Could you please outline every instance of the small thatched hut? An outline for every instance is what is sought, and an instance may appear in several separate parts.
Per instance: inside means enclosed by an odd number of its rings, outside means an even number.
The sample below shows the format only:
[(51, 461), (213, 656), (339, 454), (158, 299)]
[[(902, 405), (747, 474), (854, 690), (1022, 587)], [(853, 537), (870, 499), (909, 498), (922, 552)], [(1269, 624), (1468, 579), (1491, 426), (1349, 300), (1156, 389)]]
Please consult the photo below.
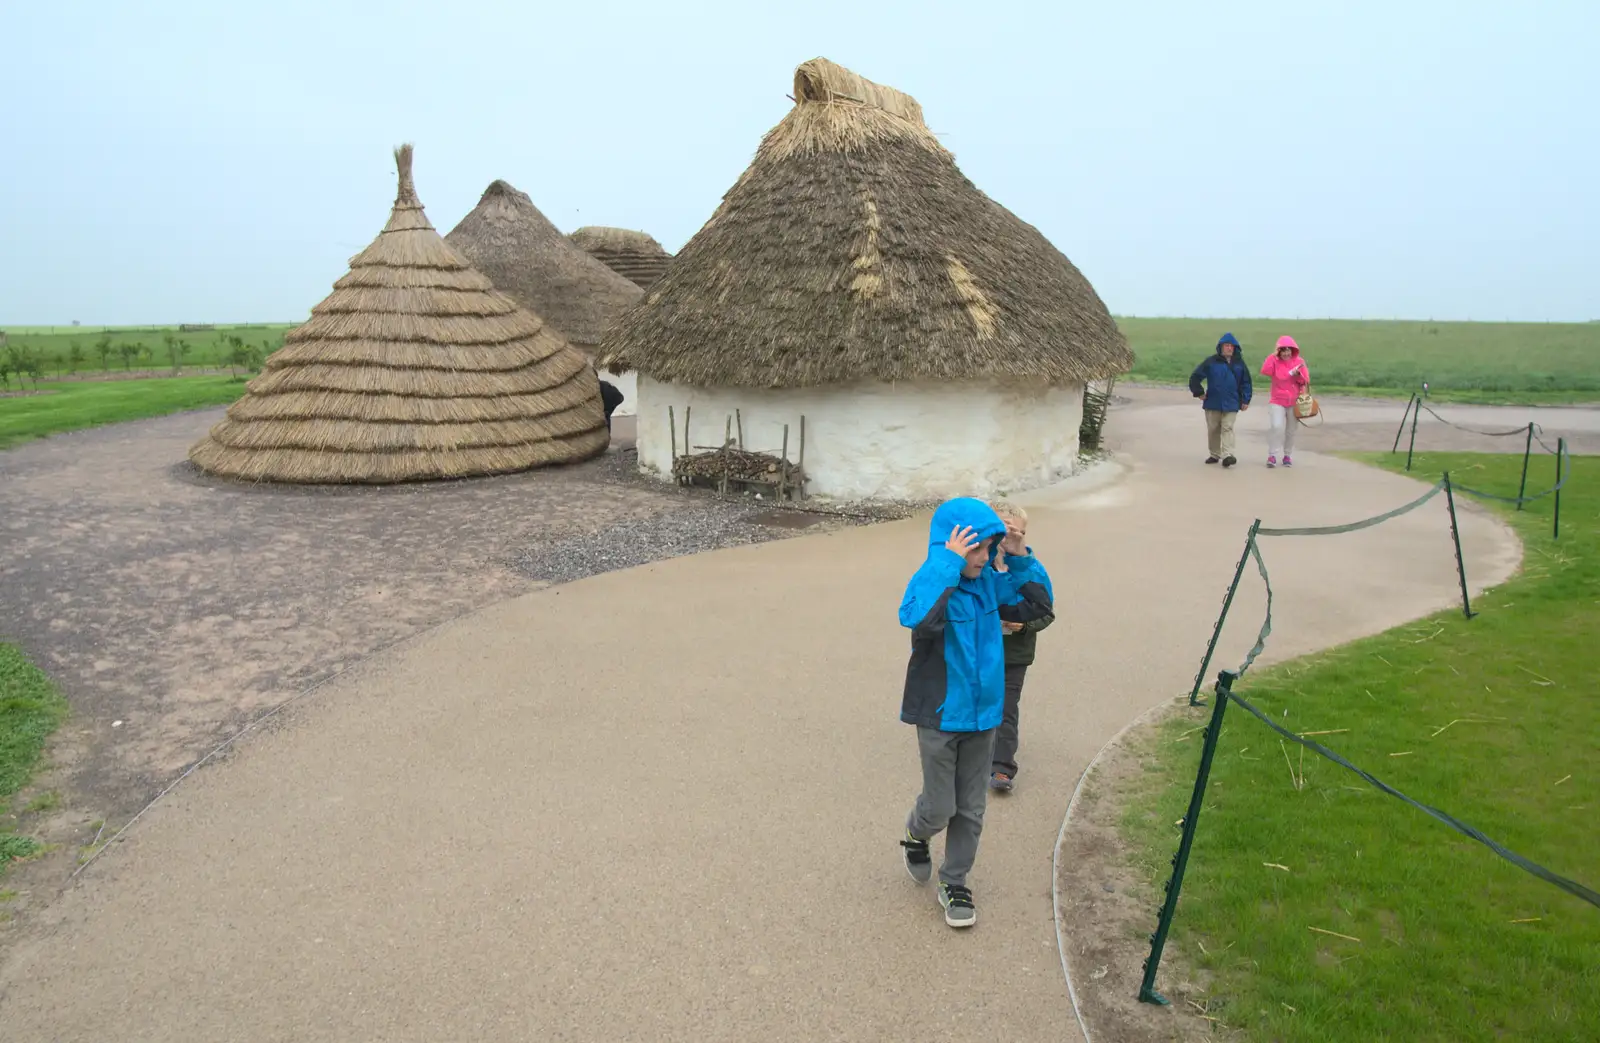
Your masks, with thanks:
[[(492, 280), (495, 287), (529, 310), (545, 318), (576, 347), (593, 356), (608, 328), (643, 295), (643, 290), (572, 243), (535, 206), (528, 195), (500, 179), (490, 184), (475, 207), (445, 236), (444, 240)], [(625, 396), (616, 413), (630, 416), (634, 406), (634, 375), (625, 374), (613, 381)]]
[(207, 471), (241, 479), (311, 483), (381, 483), (510, 472), (585, 459), (604, 451), (608, 440), (596, 374), (589, 360), (534, 314), (520, 308), (446, 244), (429, 222), (413, 187), (411, 145), (396, 150), (400, 186), (388, 223), (302, 325), (292, 330), (226, 415), (190, 452), (190, 459)]
[(696, 445), (721, 442), (725, 416), (740, 410), (746, 448), (777, 450), (782, 426), (806, 417), (805, 467), (812, 491), (829, 496), (895, 498), (1015, 490), (1048, 482), (1074, 470), (1085, 383), (1130, 369), (1134, 357), (1104, 304), (1078, 269), (1036, 230), (973, 187), (925, 124), (917, 101), (820, 58), (800, 65), (794, 76), (794, 108), (764, 139), (753, 162), (638, 307), (614, 329), (599, 353), (602, 367), (638, 371), (640, 468), (668, 472), (674, 436), (667, 425), (670, 405), (679, 424), (692, 406)]
[(657, 240), (645, 232), (611, 227), (585, 226), (569, 234), (569, 240), (614, 271), (633, 282), (646, 291), (660, 278), (672, 256)]

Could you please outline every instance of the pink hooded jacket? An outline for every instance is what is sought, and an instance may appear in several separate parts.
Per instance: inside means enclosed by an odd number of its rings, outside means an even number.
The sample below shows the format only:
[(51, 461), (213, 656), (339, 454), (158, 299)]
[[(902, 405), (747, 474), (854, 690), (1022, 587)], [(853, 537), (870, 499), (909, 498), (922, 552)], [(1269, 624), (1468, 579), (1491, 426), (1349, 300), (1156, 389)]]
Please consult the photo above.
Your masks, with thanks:
[(1260, 370), (1261, 374), (1270, 378), (1271, 385), (1270, 402), (1275, 405), (1291, 407), (1295, 404), (1301, 389), (1309, 383), (1309, 371), (1293, 338), (1285, 336), (1278, 340), (1277, 347), (1291, 347), (1291, 357), (1287, 360), (1280, 360), (1276, 351), (1265, 359)]

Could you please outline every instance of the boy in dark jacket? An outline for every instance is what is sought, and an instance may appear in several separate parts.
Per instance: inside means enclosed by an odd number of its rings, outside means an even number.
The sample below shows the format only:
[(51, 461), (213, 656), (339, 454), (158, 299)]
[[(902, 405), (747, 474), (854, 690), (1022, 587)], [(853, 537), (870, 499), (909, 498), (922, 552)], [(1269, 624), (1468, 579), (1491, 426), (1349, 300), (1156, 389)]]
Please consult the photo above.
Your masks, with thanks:
[(1004, 654), (999, 607), (1029, 601), (1033, 615), (1049, 610), (1047, 578), (1025, 545), (1021, 554), (1002, 552), (1000, 545), (1007, 534), (1006, 525), (988, 504), (973, 498), (953, 498), (937, 508), (931, 521), (927, 558), (907, 586), (899, 612), (900, 623), (913, 631), (900, 720), (917, 727), (923, 787), (907, 820), (903, 846), (906, 869), (916, 882), (925, 883), (933, 876), (929, 839), (947, 827), (945, 857), (940, 870), (939, 899), (950, 927), (968, 927), (976, 921), (975, 904), (965, 880), (974, 862), (981, 832), (995, 732), (1003, 713), (1005, 678)]
[(1189, 389), (1194, 397), (1202, 398), (1208, 433), (1209, 455), (1205, 464), (1216, 464), (1220, 459), (1223, 467), (1230, 467), (1237, 463), (1235, 455), (1235, 423), (1238, 413), (1249, 408), (1253, 387), (1249, 369), (1239, 357), (1239, 343), (1231, 332), (1226, 332), (1219, 341), (1214, 355), (1201, 362), (1191, 375)]
[[(1044, 575), (1040, 590), (1034, 593), (1034, 600), (1021, 599), (1017, 603), (1000, 605), (999, 614), (1004, 635), (1005, 695), (1002, 721), (997, 730), (989, 786), (998, 792), (1011, 792), (1019, 769), (1016, 760), (1019, 738), (1020, 697), (1028, 667), (1034, 662), (1037, 633), (1054, 622), (1052, 592), (1048, 575)], [(1028, 522), (1026, 511), (1018, 505), (1001, 499), (990, 503), (1007, 527), (1007, 543), (1002, 543), (1002, 550), (1025, 546)]]

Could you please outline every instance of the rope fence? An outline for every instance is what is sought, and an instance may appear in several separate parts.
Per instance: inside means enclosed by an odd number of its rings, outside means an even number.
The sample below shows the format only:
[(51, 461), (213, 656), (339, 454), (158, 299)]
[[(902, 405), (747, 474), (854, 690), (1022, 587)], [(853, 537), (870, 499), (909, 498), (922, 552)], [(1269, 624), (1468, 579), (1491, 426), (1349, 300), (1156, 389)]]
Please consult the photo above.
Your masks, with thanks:
[[(1600, 908), (1600, 893), (1552, 871), (1507, 848), (1451, 814), (1410, 797), (1326, 747), (1285, 729), (1233, 691), (1233, 685), (1249, 671), (1266, 647), (1271, 634), (1274, 595), (1269, 571), (1259, 545), (1262, 538), (1333, 536), (1368, 529), (1418, 509), (1443, 492), (1446, 500), (1465, 619), (1475, 618), (1469, 597), (1454, 494), (1458, 492), (1517, 505), (1551, 495), (1556, 496), (1556, 532), (1559, 536), (1559, 496), (1570, 474), (1570, 457), (1564, 439), (1557, 440), (1557, 483), (1537, 495), (1512, 498), (1455, 485), (1448, 471), (1427, 492), (1393, 510), (1353, 522), (1328, 526), (1263, 527), (1259, 518), (1253, 522), (1189, 697), (1189, 706), (1200, 706), (1199, 693), (1247, 564), (1253, 561), (1266, 589), (1264, 618), (1254, 643), (1237, 669), (1221, 671), (1216, 681), (1210, 719), (1204, 734), (1200, 762), (1169, 879), (1164, 886), (1165, 894), (1137, 998), (1143, 1002), (1166, 1006), (1169, 1001), (1154, 988), (1163, 950), (1171, 928), (1198, 824), (1227, 705), (1234, 702), (1283, 738), (1291, 740), (1355, 774), (1377, 788), (1490, 849), (1501, 858), (1592, 905)], [(1491, 435), (1526, 434), (1531, 445), (1536, 425), (1529, 426)]]
[[(1524, 435), (1525, 442), (1519, 489), (1517, 497), (1509, 497), (1457, 485), (1456, 490), (1478, 498), (1513, 504), (1519, 512), (1528, 503), (1554, 495), (1553, 531), (1555, 538), (1559, 538), (1560, 522), (1560, 493), (1570, 473), (1570, 456), (1564, 438), (1559, 438), (1553, 448), (1543, 439), (1544, 429), (1534, 421), (1513, 429), (1490, 431), (1472, 427), (1449, 420), (1423, 402), (1421, 395), (1413, 393), (1408, 401), (1393, 443), (1391, 453), (1397, 453), (1399, 440), (1405, 432), (1408, 419), (1411, 426), (1405, 471), (1412, 471), (1418, 421), (1423, 411), (1447, 427), (1484, 437), (1496, 438)], [(1529, 496), (1526, 492), (1532, 451), (1535, 443), (1547, 454), (1557, 457), (1556, 481), (1550, 488)]]

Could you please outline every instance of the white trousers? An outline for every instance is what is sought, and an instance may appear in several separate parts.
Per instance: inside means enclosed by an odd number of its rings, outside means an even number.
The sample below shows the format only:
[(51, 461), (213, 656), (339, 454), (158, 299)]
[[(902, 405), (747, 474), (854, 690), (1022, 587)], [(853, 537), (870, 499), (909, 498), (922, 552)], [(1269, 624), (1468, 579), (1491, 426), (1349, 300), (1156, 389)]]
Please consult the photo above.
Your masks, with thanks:
[(1272, 402), (1269, 406), (1270, 423), (1269, 440), (1269, 456), (1292, 456), (1298, 422), (1293, 413), (1293, 406), (1283, 406)]

